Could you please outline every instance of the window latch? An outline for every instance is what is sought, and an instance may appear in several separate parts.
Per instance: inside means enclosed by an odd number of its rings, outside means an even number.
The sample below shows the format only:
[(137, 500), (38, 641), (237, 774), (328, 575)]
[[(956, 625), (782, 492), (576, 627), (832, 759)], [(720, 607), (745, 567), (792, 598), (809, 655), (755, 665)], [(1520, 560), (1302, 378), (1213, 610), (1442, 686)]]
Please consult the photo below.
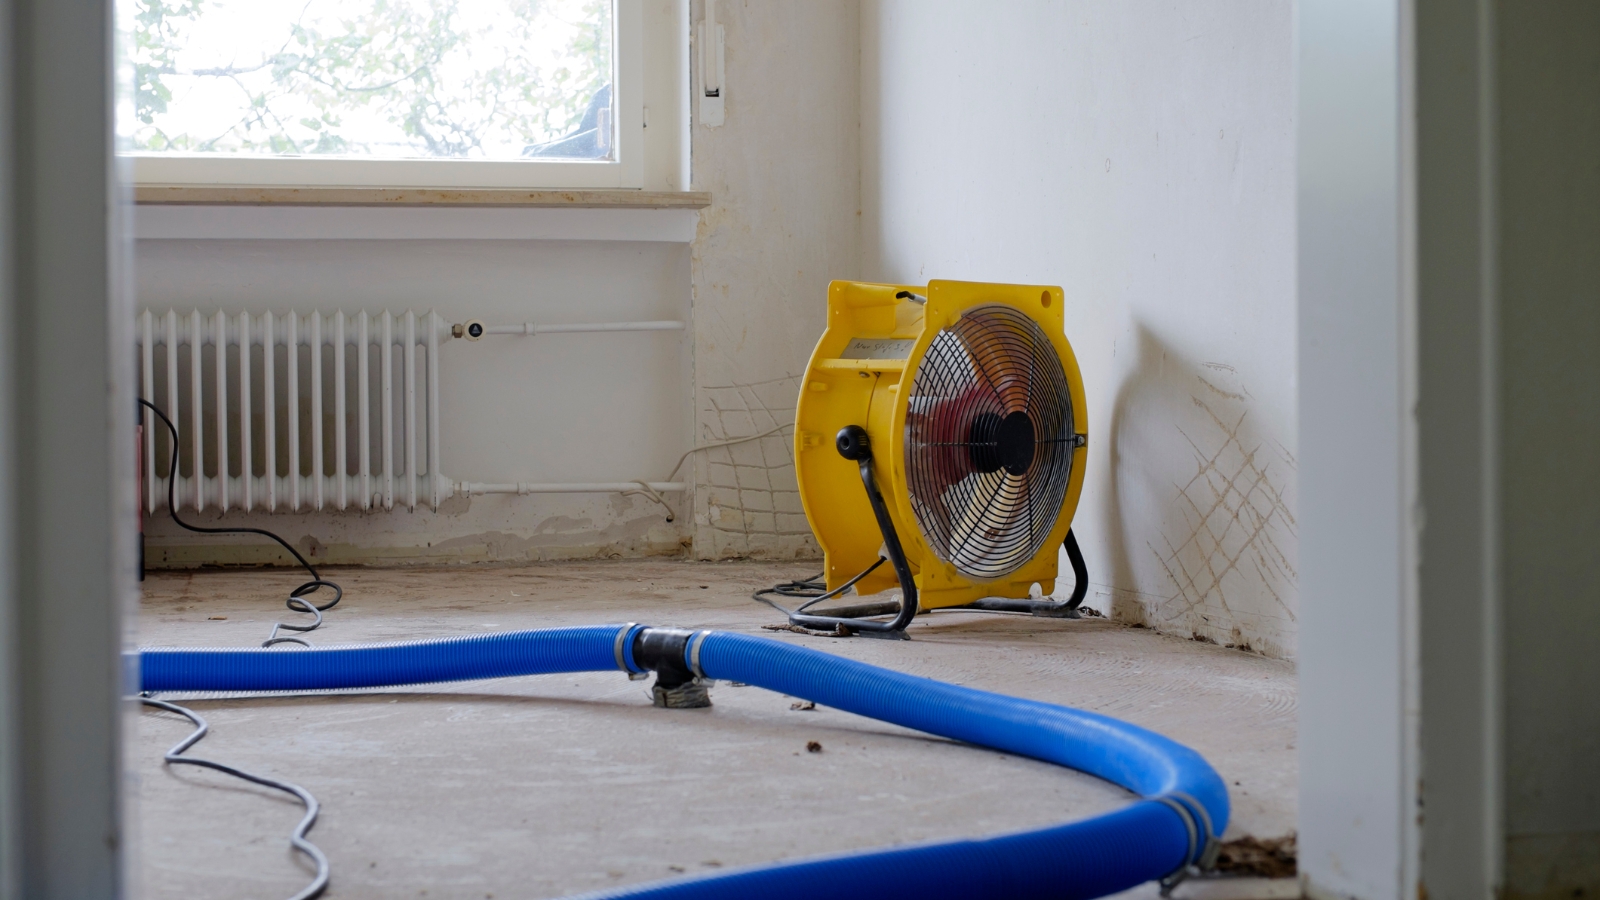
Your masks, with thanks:
[(699, 28), (697, 39), (700, 89), (698, 93), (699, 121), (707, 127), (717, 127), (724, 123), (724, 107), (726, 91), (724, 57), (724, 28), (715, 21), (716, 0), (705, 0), (705, 17)]

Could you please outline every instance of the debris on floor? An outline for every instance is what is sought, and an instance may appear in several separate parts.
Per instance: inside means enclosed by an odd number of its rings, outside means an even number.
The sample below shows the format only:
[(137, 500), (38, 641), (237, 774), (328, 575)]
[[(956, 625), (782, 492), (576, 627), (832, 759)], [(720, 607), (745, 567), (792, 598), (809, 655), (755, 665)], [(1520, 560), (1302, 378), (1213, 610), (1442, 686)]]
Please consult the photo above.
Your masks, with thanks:
[(1297, 873), (1297, 837), (1294, 832), (1282, 837), (1263, 839), (1248, 836), (1223, 843), (1217, 859), (1216, 871), (1222, 874), (1270, 878), (1283, 878), (1294, 877)]
[(803, 635), (831, 637), (848, 637), (852, 634), (848, 629), (841, 625), (834, 631), (815, 630), (792, 624), (765, 624), (760, 627), (765, 630), (777, 632), (790, 632)]

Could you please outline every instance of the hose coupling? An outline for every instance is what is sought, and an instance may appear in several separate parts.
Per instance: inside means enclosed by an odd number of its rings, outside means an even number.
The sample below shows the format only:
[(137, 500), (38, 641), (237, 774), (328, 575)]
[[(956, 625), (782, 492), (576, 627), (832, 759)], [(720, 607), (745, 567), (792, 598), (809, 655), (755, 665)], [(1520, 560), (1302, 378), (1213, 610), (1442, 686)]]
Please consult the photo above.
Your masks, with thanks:
[(1205, 873), (1215, 868), (1220, 848), (1220, 841), (1214, 830), (1210, 816), (1203, 804), (1186, 793), (1174, 791), (1151, 799), (1173, 809), (1183, 821), (1188, 832), (1189, 846), (1184, 862), (1179, 868), (1159, 880), (1161, 898), (1169, 898), (1175, 888), (1191, 875)]
[[(699, 644), (707, 633), (675, 628), (645, 627), (638, 630), (633, 639), (632, 656), (637, 666), (656, 672), (657, 678), (652, 690), (654, 705), (663, 708), (703, 708), (711, 706), (707, 681), (697, 669)], [(695, 663), (691, 669), (691, 644)]]

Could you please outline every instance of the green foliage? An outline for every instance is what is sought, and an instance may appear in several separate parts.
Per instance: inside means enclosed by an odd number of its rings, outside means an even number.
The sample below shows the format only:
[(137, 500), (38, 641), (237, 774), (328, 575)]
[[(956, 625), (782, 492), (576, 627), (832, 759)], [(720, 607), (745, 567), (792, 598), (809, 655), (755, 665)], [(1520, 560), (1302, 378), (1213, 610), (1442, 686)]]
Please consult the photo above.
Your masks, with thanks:
[(172, 93), (161, 80), (161, 75), (174, 71), (175, 44), (180, 24), (199, 16), (203, 0), (141, 0), (136, 6), (133, 35), (134, 47), (137, 120), (143, 125), (153, 125), (155, 116), (166, 111)]
[[(133, 61), (136, 80), (134, 150), (156, 151), (468, 158), (516, 157), (522, 147), (562, 137), (577, 125), (593, 95), (612, 81), (611, 0), (504, 0), (491, 4), (486, 0), (309, 0), (280, 35), (248, 35), (259, 50), (243, 63), (198, 67), (185, 64), (187, 47), (206, 13), (221, 8), (227, 0), (133, 0)], [(226, 117), (179, 115), (178, 105), (227, 98)], [(548, 45), (551, 27), (571, 34), (554, 54), (522, 53), (517, 48)], [(209, 129), (178, 125), (178, 121), (216, 121)]]

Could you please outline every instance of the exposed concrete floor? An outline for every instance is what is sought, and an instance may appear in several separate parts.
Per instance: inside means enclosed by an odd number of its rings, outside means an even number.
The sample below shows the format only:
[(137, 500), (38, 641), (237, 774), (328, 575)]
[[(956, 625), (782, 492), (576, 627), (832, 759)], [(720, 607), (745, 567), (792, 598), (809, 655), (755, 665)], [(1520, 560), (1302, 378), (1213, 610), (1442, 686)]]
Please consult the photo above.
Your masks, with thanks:
[[(194, 700), (213, 729), (196, 754), (298, 782), (319, 797), (324, 812), (311, 837), (333, 861), (331, 897), (524, 898), (556, 896), (707, 870), (870, 847), (994, 834), (1091, 816), (1127, 802), (1126, 792), (1069, 770), (943, 741), (828, 709), (793, 711), (790, 697), (719, 683), (711, 710), (655, 710), (645, 682), (629, 682), (618, 672), (487, 681), (363, 694)], [(440, 570), (344, 570), (330, 573), (346, 593), (312, 643), (407, 639), (559, 625), (630, 621), (761, 634), (928, 677), (1090, 709), (1158, 730), (1202, 752), (1229, 782), (1235, 810), (1227, 835), (1278, 836), (1294, 829), (1296, 675), (1288, 663), (1092, 619), (1062, 620), (963, 613), (936, 614), (914, 622), (911, 642), (824, 638), (763, 631), (778, 615), (748, 598), (754, 588), (810, 573), (810, 563), (701, 563), (643, 560)], [(283, 898), (303, 887), (309, 868), (288, 850), (287, 835), (301, 814), (295, 801), (208, 771), (161, 765), (161, 752), (188, 732), (188, 724), (162, 713), (142, 713), (128, 749), (137, 821), (135, 879), (145, 897)], [(287, 613), (281, 599), (299, 580), (288, 569), (151, 574), (136, 625), (143, 646), (254, 645)], [(1153, 884), (1127, 896), (1155, 897)]]

